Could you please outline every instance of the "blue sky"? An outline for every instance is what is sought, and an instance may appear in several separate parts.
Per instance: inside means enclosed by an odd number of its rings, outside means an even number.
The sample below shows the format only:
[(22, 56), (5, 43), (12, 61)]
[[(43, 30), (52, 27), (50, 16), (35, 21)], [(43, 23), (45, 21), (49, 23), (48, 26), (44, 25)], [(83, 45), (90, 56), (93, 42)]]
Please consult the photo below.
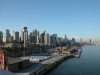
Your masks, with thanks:
[(46, 30), (51, 34), (56, 33), (60, 36), (62, 36), (66, 34), (69, 37), (81, 37), (87, 39), (93, 38), (98, 39), (100, 38), (100, 32), (99, 34), (100, 28), (100, 0), (0, 0), (0, 31), (5, 31), (5, 29), (10, 29), (12, 33), (13, 29), (15, 31), (21, 31), (21, 29), (23, 26), (27, 26), (30, 33), (30, 31), (34, 29), (40, 30), (38, 31), (43, 32), (45, 30)]

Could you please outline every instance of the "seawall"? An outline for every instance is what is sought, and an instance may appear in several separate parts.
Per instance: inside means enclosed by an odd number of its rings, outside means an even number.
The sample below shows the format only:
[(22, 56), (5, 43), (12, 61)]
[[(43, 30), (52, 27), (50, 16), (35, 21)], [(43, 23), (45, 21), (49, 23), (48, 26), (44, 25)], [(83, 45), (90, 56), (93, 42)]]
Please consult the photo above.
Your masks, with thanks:
[(59, 60), (52, 63), (47, 64), (47, 66), (41, 68), (37, 71), (30, 74), (31, 75), (43, 75), (50, 71), (51, 70), (55, 68), (57, 67), (55, 66), (57, 66), (65, 60), (74, 56), (65, 56), (59, 59)]

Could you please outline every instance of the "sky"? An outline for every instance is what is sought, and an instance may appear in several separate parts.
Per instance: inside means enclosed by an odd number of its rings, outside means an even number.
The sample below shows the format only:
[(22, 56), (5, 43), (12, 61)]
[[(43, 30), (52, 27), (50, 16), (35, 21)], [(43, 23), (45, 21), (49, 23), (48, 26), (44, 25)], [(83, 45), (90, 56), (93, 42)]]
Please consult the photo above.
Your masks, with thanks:
[(59, 35), (57, 36), (62, 36), (67, 35), (67, 37), (73, 37), (87, 39), (91, 39), (89, 38), (96, 40), (100, 40), (100, 32), (99, 34), (100, 28), (100, 0), (0, 0), (0, 31), (5, 31), (5, 29), (9, 29), (11, 33), (14, 31), (18, 31), (20, 32), (22, 27), (27, 26), (30, 33), (33, 29), (36, 29), (42, 32), (45, 30), (51, 34), (57, 33)]

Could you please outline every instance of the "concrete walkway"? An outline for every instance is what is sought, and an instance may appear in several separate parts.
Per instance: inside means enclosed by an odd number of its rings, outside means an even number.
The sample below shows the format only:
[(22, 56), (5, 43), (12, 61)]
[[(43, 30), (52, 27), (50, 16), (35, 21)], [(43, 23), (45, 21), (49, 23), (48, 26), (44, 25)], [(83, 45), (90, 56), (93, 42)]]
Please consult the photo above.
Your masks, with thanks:
[(33, 72), (36, 72), (42, 68), (48, 65), (49, 64), (54, 63), (54, 62), (59, 60), (60, 59), (64, 57), (65, 56), (57, 56), (53, 57), (47, 60), (42, 61), (42, 62), (36, 64), (36, 63), (32, 66), (24, 69), (17, 72), (15, 73), (18, 75), (29, 75)]

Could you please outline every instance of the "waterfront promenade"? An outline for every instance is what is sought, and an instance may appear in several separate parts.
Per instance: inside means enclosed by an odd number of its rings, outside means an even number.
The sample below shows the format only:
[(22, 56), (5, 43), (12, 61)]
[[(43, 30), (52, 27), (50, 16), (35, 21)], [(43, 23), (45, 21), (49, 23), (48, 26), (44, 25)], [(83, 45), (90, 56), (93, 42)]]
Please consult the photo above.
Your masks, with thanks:
[[(68, 54), (64, 55), (62, 54), (58, 54), (60, 55), (53, 56), (49, 59), (45, 60), (42, 61), (37, 63), (32, 63), (34, 64), (30, 67), (28, 67), (19, 71), (16, 72), (17, 75), (42, 75), (46, 73), (50, 70), (54, 68), (62, 62), (67, 59), (71, 57), (72, 57), (72, 56)], [(67, 50), (68, 52), (74, 50), (72, 49), (77, 49), (74, 47), (72, 48), (71, 48)]]
[[(54, 63), (56, 59), (58, 60), (63, 56), (58, 56), (60, 57), (57, 56), (50, 59), (46, 60), (45, 60), (39, 63), (34, 63), (34, 65), (25, 69), (21, 70), (16, 73), (19, 75), (28, 75), (32, 73), (35, 74), (35, 72), (37, 72), (43, 68), (44, 67), (48, 66), (48, 64)], [(58, 58), (59, 58), (59, 59), (58, 59)]]
[[(56, 47), (56, 48), (48, 50), (48, 52), (43, 53), (39, 54), (41, 53), (37, 54), (33, 54), (28, 56), (13, 58), (9, 58), (8, 61), (9, 59), (8, 63), (9, 61), (9, 67), (8, 65), (9, 71), (10, 71), (14, 73), (14, 74), (21, 75), (43, 75), (47, 73), (49, 71), (57, 66), (62, 62), (67, 59), (71, 57), (75, 57), (74, 56), (75, 51), (74, 50), (78, 51), (79, 47), (72, 47), (68, 49), (65, 47)], [(74, 54), (71, 54), (72, 53)]]

